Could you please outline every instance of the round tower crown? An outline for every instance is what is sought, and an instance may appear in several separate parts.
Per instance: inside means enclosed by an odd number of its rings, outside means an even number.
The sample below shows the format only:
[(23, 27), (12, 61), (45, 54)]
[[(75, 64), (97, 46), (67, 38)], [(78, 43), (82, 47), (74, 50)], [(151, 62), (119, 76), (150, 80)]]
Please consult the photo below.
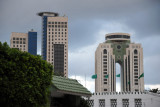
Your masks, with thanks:
[(122, 40), (122, 41), (126, 40), (130, 40), (130, 34), (126, 33), (110, 33), (105, 35), (105, 39), (106, 41), (109, 40), (113, 41)]
[(36, 14), (39, 16), (55, 16), (53, 17), (59, 16), (59, 14), (54, 12), (40, 12)]

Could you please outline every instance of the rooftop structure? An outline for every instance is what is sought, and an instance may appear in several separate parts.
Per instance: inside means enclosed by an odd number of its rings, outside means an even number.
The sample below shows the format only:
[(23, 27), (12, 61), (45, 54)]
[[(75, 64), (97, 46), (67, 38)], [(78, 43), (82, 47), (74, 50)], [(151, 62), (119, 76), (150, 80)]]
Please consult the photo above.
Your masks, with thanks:
[(40, 12), (36, 15), (43, 16), (56, 16), (54, 17), (59, 16), (59, 14), (54, 12)]
[(66, 78), (64, 77), (54, 76), (52, 82), (53, 83), (51, 87), (51, 106), (49, 107), (79, 107), (81, 105), (80, 100), (82, 96), (86, 98), (92, 97), (90, 96), (92, 95), (90, 91), (89, 91), (78, 82), (77, 80), (73, 79)]
[(110, 40), (113, 41), (120, 41), (118, 42), (126, 40), (130, 40), (130, 34), (126, 33), (108, 33), (110, 34), (106, 34), (105, 37), (106, 41)]

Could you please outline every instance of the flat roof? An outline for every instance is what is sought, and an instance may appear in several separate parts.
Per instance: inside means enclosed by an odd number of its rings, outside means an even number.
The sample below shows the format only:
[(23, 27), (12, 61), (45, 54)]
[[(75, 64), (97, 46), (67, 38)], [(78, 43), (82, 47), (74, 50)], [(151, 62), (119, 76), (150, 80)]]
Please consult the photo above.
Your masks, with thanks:
[(109, 33), (104, 36), (118, 35), (125, 35), (130, 36), (130, 34), (126, 33)]
[(40, 12), (36, 14), (39, 16), (43, 16), (45, 14), (57, 16), (59, 16), (59, 14), (54, 12)]

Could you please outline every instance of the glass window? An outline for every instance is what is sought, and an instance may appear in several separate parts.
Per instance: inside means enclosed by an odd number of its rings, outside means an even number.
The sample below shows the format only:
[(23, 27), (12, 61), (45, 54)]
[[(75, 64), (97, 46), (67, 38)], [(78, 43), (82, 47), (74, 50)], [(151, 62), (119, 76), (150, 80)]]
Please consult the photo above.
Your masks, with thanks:
[(104, 81), (107, 81), (107, 79), (104, 79)]
[(107, 59), (103, 59), (103, 61), (107, 61)]
[(103, 58), (107, 58), (107, 56), (103, 56)]
[(111, 107), (117, 107), (117, 99), (110, 99)]
[(107, 64), (107, 62), (103, 62), (103, 64)]
[(107, 91), (107, 89), (104, 89), (104, 91)]
[(134, 66), (134, 68), (138, 68), (138, 66)]
[(134, 73), (134, 75), (138, 75), (138, 73)]
[(107, 72), (103, 72), (103, 74), (107, 74)]
[(107, 84), (107, 82), (104, 82), (104, 84)]
[[(140, 99), (136, 99), (134, 100), (135, 104), (135, 107), (142, 107), (142, 100)], [(137, 91), (136, 89), (135, 91)]]
[(138, 54), (138, 52), (135, 48), (134, 53), (134, 54)]
[(129, 99), (122, 99), (123, 107), (129, 107)]
[(105, 107), (105, 99), (99, 99), (99, 107)]
[(103, 54), (107, 54), (107, 50), (105, 48), (103, 51)]
[(134, 56), (134, 58), (138, 58), (138, 56)]

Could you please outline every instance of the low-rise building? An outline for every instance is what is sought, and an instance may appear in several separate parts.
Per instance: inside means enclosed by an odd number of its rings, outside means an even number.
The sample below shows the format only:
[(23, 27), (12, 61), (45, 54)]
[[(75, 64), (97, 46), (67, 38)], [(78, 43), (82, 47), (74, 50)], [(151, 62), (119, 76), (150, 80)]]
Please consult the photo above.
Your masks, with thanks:
[(90, 106), (91, 107), (160, 107), (160, 95), (156, 94), (157, 93), (145, 92), (118, 92), (120, 93), (116, 92), (102, 92), (100, 93), (93, 93), (92, 98), (91, 96), (89, 100), (88, 101), (88, 102)]
[(76, 80), (58, 76), (54, 76), (53, 79), (52, 84), (53, 82), (51, 89), (51, 103), (50, 107), (79, 107), (80, 105), (80, 103), (81, 97), (84, 97), (88, 99), (92, 95), (90, 91), (82, 85)]

